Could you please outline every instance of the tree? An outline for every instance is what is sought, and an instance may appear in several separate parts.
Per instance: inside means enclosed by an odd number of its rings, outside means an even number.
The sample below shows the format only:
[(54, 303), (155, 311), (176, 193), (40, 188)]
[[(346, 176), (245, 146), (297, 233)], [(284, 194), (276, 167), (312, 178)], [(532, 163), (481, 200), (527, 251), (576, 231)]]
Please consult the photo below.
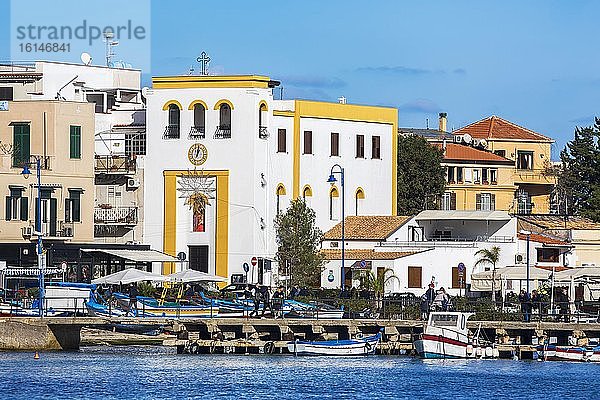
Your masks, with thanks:
[(398, 136), (397, 193), (398, 215), (413, 215), (421, 211), (432, 207), (442, 194), (445, 187), (445, 169), (441, 165), (443, 158), (443, 150), (430, 144), (422, 136)]
[(567, 144), (560, 154), (561, 165), (557, 174), (558, 178), (557, 192), (559, 196), (559, 204), (563, 203), (561, 211), (567, 214), (581, 215), (600, 222), (600, 119), (596, 118), (593, 126), (575, 129), (574, 139)]
[(320, 251), (320, 245), (324, 234), (315, 224), (315, 212), (307, 206), (304, 200), (300, 198), (292, 201), (289, 207), (284, 213), (278, 214), (275, 220), (276, 239), (278, 246), (276, 257), (280, 270), (291, 276), (291, 284), (303, 287), (320, 287), (320, 275), (322, 271), (323, 257)]
[(384, 270), (376, 274), (369, 270), (366, 275), (363, 281), (363, 286), (368, 290), (374, 292), (376, 300), (376, 306), (378, 309), (381, 308), (381, 300), (385, 292), (385, 288), (391, 281), (395, 280), (399, 282), (399, 278), (395, 275), (393, 269), (389, 268), (385, 268)]
[(475, 262), (475, 266), (482, 264), (491, 264), (493, 268), (492, 269), (492, 302), (495, 304), (496, 299), (495, 294), (495, 283), (496, 265), (499, 260), (500, 256), (500, 247), (494, 246), (490, 249), (480, 249), (474, 254), (480, 258)]

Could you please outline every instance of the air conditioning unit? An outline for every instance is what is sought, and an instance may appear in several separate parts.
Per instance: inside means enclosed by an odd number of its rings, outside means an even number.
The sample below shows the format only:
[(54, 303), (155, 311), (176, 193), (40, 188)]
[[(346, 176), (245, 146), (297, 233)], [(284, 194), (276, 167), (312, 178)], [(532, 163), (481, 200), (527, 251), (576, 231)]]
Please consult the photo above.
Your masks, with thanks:
[(339, 243), (337, 242), (330, 242), (330, 247), (333, 248), (337, 248), (339, 247)]
[(455, 142), (453, 143), (462, 143), (463, 139), (463, 136), (461, 135), (454, 135), (453, 141)]
[(129, 178), (127, 181), (127, 187), (130, 188), (138, 188), (140, 185), (140, 181), (136, 179), (133, 178)]
[(31, 226), (25, 226), (27, 227), (22, 227), (22, 236), (25, 238), (30, 238), (33, 234), (33, 227)]
[(525, 264), (526, 262), (526, 255), (521, 253), (519, 253), (515, 255), (515, 264)]

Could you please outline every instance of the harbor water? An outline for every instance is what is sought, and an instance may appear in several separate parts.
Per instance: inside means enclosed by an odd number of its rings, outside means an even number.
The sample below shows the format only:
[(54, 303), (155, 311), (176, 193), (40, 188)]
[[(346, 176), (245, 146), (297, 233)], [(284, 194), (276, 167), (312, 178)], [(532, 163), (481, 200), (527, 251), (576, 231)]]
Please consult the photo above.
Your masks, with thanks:
[(0, 394), (2, 399), (187, 399), (195, 398), (252, 399), (400, 399), (408, 398), (449, 399), (495, 398), (526, 399), (534, 398), (555, 399), (572, 398), (595, 399), (600, 391), (600, 365), (584, 363), (489, 360), (420, 360), (409, 357), (381, 356), (352, 358), (296, 357), (288, 355), (178, 355), (167, 348), (147, 346), (97, 346), (84, 348), (76, 352), (45, 352), (36, 360), (32, 352), (0, 352)]

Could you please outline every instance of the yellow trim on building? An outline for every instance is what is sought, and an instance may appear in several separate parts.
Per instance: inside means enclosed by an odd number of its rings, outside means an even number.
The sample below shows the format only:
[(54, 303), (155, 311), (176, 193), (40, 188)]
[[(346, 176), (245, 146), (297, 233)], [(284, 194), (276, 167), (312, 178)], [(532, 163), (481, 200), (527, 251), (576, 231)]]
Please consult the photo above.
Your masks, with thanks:
[(295, 112), (294, 111), (278, 110), (273, 110), (273, 114), (274, 116), (293, 117), (295, 116)]
[(180, 110), (182, 110), (183, 109), (181, 103), (176, 100), (173, 99), (168, 101), (163, 105), (163, 111), (164, 111), (168, 110), (170, 105), (173, 104), (177, 105)]
[(224, 104), (228, 104), (231, 110), (235, 109), (234, 108), (233, 103), (230, 101), (226, 99), (221, 99), (217, 101), (214, 107), (214, 110), (219, 110), (221, 105)]
[(270, 78), (266, 76), (252, 75), (240, 75), (238, 76), (173, 76), (153, 77), (152, 82), (153, 88), (158, 89), (200, 88), (269, 88)]
[(331, 187), (329, 192), (329, 196), (332, 197), (336, 198), (339, 197), (339, 192), (336, 186), (335, 185)]
[[(216, 218), (217, 222), (215, 236), (215, 269), (216, 275), (228, 278), (228, 246), (229, 224), (229, 171), (225, 170), (203, 170), (204, 174), (216, 177)], [(164, 179), (164, 198), (165, 210), (164, 214), (163, 251), (168, 254), (175, 256), (176, 252), (177, 226), (177, 216), (176, 212), (178, 195), (177, 190), (177, 177), (189, 174), (188, 170), (169, 170), (163, 171)], [(175, 272), (175, 265), (172, 263), (164, 263), (163, 274), (169, 274)]]
[(311, 197), (313, 196), (312, 189), (308, 184), (303, 187), (302, 194), (303, 197)]
[[(300, 122), (301, 118), (314, 118), (361, 122), (366, 122), (387, 124), (391, 125), (392, 144), (391, 148), (392, 166), (392, 194), (391, 203), (392, 215), (397, 215), (397, 139), (398, 113), (396, 108), (335, 103), (322, 102), (305, 100), (295, 100), (294, 112), (293, 159), (293, 199), (299, 198), (300, 190)], [(274, 111), (272, 115), (291, 116), (291, 112), (285, 111)]]
[(282, 184), (284, 183), (279, 183), (276, 188), (276, 195), (281, 196), (286, 195), (286, 190), (284, 185)]
[(193, 100), (188, 107), (188, 110), (193, 110), (196, 104), (200, 104), (205, 108), (203, 109), (208, 110), (208, 106), (207, 105), (204, 101), (200, 100)]
[(365, 199), (365, 193), (363, 188), (362, 187), (358, 187), (355, 192), (355, 198), (358, 199)]
[[(268, 105), (266, 101), (265, 100), (261, 100), (259, 103), (259, 110), (264, 111), (268, 111)], [(264, 105), (264, 109), (260, 107), (263, 107)]]

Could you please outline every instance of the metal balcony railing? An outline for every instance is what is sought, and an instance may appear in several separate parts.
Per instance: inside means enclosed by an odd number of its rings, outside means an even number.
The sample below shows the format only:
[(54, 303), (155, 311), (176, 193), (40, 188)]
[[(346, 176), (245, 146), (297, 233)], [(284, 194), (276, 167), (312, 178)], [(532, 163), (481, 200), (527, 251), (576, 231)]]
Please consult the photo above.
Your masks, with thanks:
[(163, 139), (179, 139), (180, 137), (180, 126), (177, 124), (171, 124), (166, 126), (164, 132)]
[(134, 225), (138, 223), (138, 207), (108, 207), (105, 206), (101, 207), (95, 207), (94, 212), (94, 222), (97, 224), (111, 224)]
[(262, 139), (266, 139), (269, 137), (269, 133), (267, 129), (268, 128), (264, 126), (260, 126), (259, 129), (259, 138)]
[(188, 138), (193, 140), (198, 139), (204, 139), (205, 137), (205, 127), (201, 126), (192, 126), (189, 133)]
[(221, 125), (217, 127), (214, 135), (213, 138), (218, 139), (227, 139), (231, 138), (231, 125)]
[(136, 161), (134, 157), (130, 155), (120, 155), (116, 156), (106, 155), (95, 155), (95, 173), (114, 174), (135, 174), (136, 170)]

